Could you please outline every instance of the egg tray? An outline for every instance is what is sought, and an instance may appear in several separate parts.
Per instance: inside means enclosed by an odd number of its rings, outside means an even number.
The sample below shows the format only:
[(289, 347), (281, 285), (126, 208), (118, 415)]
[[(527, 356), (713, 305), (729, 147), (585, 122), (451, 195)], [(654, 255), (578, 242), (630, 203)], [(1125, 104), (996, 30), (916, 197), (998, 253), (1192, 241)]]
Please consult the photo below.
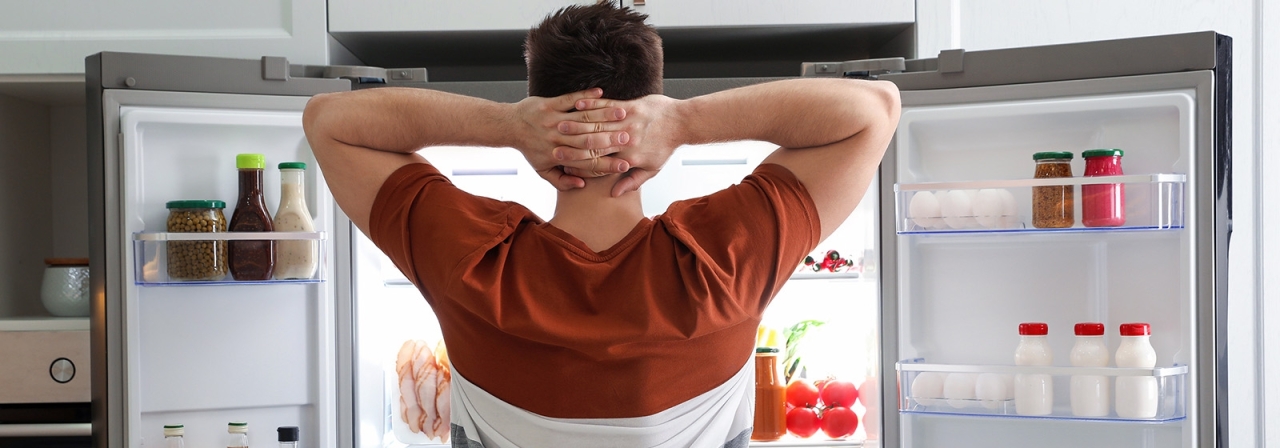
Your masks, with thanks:
[[(1021, 419), (1080, 420), (1094, 421), (1159, 423), (1185, 419), (1185, 379), (1189, 370), (1186, 365), (1148, 369), (1097, 367), (1048, 367), (983, 365), (928, 364), (917, 358), (897, 363), (900, 389), (899, 412), (911, 414), (936, 414)], [(1119, 416), (1115, 410), (1114, 389), (1116, 378), (1153, 377), (1158, 392), (1155, 415), (1144, 417)], [(1043, 415), (1023, 415), (1018, 412), (1013, 393), (1013, 384), (1018, 375), (1044, 375), (1052, 378), (1054, 397), (1052, 411)], [(1074, 376), (1100, 377), (1104, 379), (1111, 399), (1106, 415), (1084, 416), (1074, 415), (1071, 404), (1071, 384)], [(980, 387), (984, 387), (981, 396), (976, 389)]]
[[(898, 234), (955, 233), (994, 233), (1179, 229), (1184, 227), (1184, 193), (1186, 176), (1181, 174), (1134, 175), (1066, 178), (895, 184), (897, 227)], [(1083, 224), (1082, 204), (1087, 201), (1082, 197), (1082, 185), (1123, 184), (1123, 225), (1088, 227)], [(1070, 205), (1071, 226), (1055, 228), (1037, 228), (1032, 225), (1032, 193), (1036, 187), (1062, 187), (1071, 194), (1064, 202)]]

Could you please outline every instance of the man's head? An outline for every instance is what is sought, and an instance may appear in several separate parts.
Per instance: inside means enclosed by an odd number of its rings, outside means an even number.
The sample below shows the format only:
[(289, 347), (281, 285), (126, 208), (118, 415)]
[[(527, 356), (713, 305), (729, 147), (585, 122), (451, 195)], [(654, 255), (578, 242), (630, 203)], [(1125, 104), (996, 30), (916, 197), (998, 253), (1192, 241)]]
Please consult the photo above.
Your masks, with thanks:
[(566, 7), (550, 15), (528, 33), (525, 44), (525, 56), (528, 72), (528, 92), (530, 96), (553, 97), (594, 87), (601, 87), (605, 98), (628, 100), (662, 92), (663, 54), (661, 40), (655, 29), (644, 23), (648, 16), (626, 8), (620, 8), (608, 1), (587, 6), (579, 5)]

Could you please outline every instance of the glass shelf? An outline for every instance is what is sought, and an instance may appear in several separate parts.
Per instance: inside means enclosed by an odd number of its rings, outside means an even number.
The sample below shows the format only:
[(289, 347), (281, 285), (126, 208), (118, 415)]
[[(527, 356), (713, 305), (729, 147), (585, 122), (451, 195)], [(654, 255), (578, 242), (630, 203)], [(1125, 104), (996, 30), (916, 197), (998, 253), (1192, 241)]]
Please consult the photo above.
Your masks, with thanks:
[[(325, 239), (325, 232), (223, 232), (201, 233), (139, 232), (134, 234), (134, 259), (135, 284), (142, 286), (186, 286), (243, 285), (303, 284), (324, 282), (325, 251), (320, 249), (319, 242)], [(211, 274), (199, 280), (189, 280), (171, 277), (169, 270), (177, 267), (169, 264), (170, 244), (175, 245), (174, 250), (194, 250), (211, 258), (218, 258), (218, 252), (225, 252), (225, 241), (259, 241), (263, 240), (282, 241), (312, 241), (316, 244), (315, 259), (317, 268), (310, 278), (254, 281), (235, 281), (226, 270), (224, 260), (222, 270), (206, 264), (197, 268)], [(277, 246), (277, 258), (281, 251)], [(282, 264), (277, 260), (277, 269)]]
[(830, 447), (860, 447), (865, 445), (864, 441), (860, 440), (839, 440), (825, 439), (820, 431), (809, 439), (799, 439), (789, 435), (780, 440), (768, 442), (756, 441), (751, 441), (748, 446), (755, 447), (784, 448), (807, 448)]
[[(998, 418), (1116, 422), (1159, 423), (1185, 419), (1185, 378), (1189, 370), (1186, 365), (1151, 369), (1100, 367), (1044, 367), (1022, 366), (926, 364), (920, 358), (898, 362), (897, 366), (901, 388), (900, 413), (957, 415)], [(1116, 414), (1114, 385), (1119, 378), (1149, 378), (1157, 391), (1154, 415), (1143, 417), (1123, 417)], [(1052, 411), (1045, 415), (1020, 415), (1013, 394), (1015, 378), (1022, 375), (1043, 375), (1051, 378), (1054, 390)], [(1100, 416), (1076, 416), (1072, 412), (1070, 388), (1073, 379), (1082, 377), (1102, 381), (1108, 391), (1107, 414)], [(997, 393), (986, 392), (984, 399), (972, 398), (978, 394), (966, 387), (984, 387)], [(947, 381), (951, 375), (965, 375), (970, 377), (956, 382)], [(946, 388), (951, 388), (951, 398), (947, 398)]]
[[(1114, 176), (920, 183), (895, 185), (897, 233), (901, 235), (936, 234), (1012, 234), (1017, 233), (1141, 231), (1179, 229), (1184, 227), (1184, 192), (1186, 176), (1182, 174), (1147, 174)], [(1124, 222), (1117, 226), (1086, 227), (1082, 223), (1082, 203), (1089, 201), (1082, 193), (1082, 186), (1120, 184), (1124, 190)], [(1037, 228), (1032, 226), (1032, 195), (1034, 187), (1067, 187), (1072, 191), (1073, 226), (1059, 228)]]

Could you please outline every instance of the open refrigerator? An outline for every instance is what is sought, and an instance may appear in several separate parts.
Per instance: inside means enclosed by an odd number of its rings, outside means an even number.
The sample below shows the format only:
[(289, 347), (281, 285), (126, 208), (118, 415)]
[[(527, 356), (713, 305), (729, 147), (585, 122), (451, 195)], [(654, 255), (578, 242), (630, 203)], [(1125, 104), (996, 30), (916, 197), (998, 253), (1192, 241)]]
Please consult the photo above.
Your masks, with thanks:
[[(800, 374), (814, 380), (831, 376), (858, 384), (859, 432), (842, 440), (787, 438), (759, 446), (1002, 446), (1032, 439), (1045, 446), (1226, 446), (1225, 254), (1230, 214), (1230, 39), (1212, 32), (1139, 39), (981, 52), (946, 51), (935, 59), (805, 64), (806, 76), (876, 77), (897, 83), (903, 94), (903, 116), (875, 183), (852, 216), (811, 254), (820, 261), (832, 249), (849, 264), (824, 271), (800, 264), (763, 319), (779, 330), (810, 319), (824, 322), (800, 343), (806, 364)], [(280, 58), (246, 60), (106, 53), (88, 57), (94, 440), (97, 447), (160, 446), (163, 424), (184, 424), (188, 444), (218, 446), (230, 421), (249, 421), (251, 446), (272, 446), (277, 426), (298, 426), (306, 446), (439, 446), (444, 441), (415, 430), (402, 413), (396, 355), (406, 343), (432, 347), (440, 340), (439, 328), (419, 293), (337, 209), (318, 169), (308, 163), (306, 197), (317, 231), (303, 235), (275, 234), (268, 238), (314, 240), (321, 248), (320, 270), (311, 280), (179, 282), (162, 275), (167, 243), (195, 238), (165, 232), (166, 200), (236, 198), (234, 154), (263, 153), (269, 168), (286, 161), (314, 162), (301, 130), (301, 112), (311, 94), (392, 85), (431, 88), (509, 102), (525, 97), (524, 82), (428, 83), (424, 69), (295, 66)], [(524, 204), (545, 219), (554, 211), (554, 191), (510, 148), (431, 148), (422, 153), (465, 191)], [(757, 141), (681, 148), (643, 191), (645, 214), (659, 214), (671, 201), (707, 194), (742, 179), (773, 149)], [(912, 383), (921, 374), (1045, 374), (1055, 376), (1057, 406), (1049, 416), (1021, 417), (1006, 403), (963, 403), (913, 395)], [(1117, 228), (1036, 229), (1030, 225), (1031, 189), (1038, 186), (1122, 183), (1127, 187), (1127, 224)], [(1151, 376), (1162, 385), (1158, 418), (1073, 418), (1066, 397), (1071, 374)], [(1115, 349), (1117, 324), (1136, 321), (1151, 322), (1157, 368), (1075, 370), (1067, 361), (1072, 323), (1105, 322), (1108, 346)], [(917, 192), (1009, 190), (1015, 209), (999, 227), (921, 225), (908, 209)], [(1124, 178), (1032, 179), (1032, 152), (1124, 148)], [(1019, 321), (1049, 322), (1055, 366), (1038, 368), (1012, 366)], [(764, 78), (666, 80), (666, 95), (683, 98), (767, 80)], [(264, 185), (269, 210), (279, 202), (279, 173), (268, 168)], [(264, 238), (228, 233), (217, 238)]]

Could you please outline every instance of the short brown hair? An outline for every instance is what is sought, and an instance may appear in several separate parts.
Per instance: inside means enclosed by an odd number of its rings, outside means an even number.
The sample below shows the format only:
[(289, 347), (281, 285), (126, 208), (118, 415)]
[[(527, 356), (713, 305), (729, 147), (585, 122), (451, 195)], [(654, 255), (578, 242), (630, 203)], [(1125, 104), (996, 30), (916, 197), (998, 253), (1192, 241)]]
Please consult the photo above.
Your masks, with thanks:
[(628, 100), (662, 92), (663, 53), (661, 39), (654, 28), (644, 23), (648, 16), (606, 1), (591, 5), (577, 5), (566, 7), (548, 16), (536, 27), (530, 30), (525, 41), (525, 56), (528, 72), (528, 94), (532, 96), (553, 97), (594, 87), (601, 87), (605, 98)]

